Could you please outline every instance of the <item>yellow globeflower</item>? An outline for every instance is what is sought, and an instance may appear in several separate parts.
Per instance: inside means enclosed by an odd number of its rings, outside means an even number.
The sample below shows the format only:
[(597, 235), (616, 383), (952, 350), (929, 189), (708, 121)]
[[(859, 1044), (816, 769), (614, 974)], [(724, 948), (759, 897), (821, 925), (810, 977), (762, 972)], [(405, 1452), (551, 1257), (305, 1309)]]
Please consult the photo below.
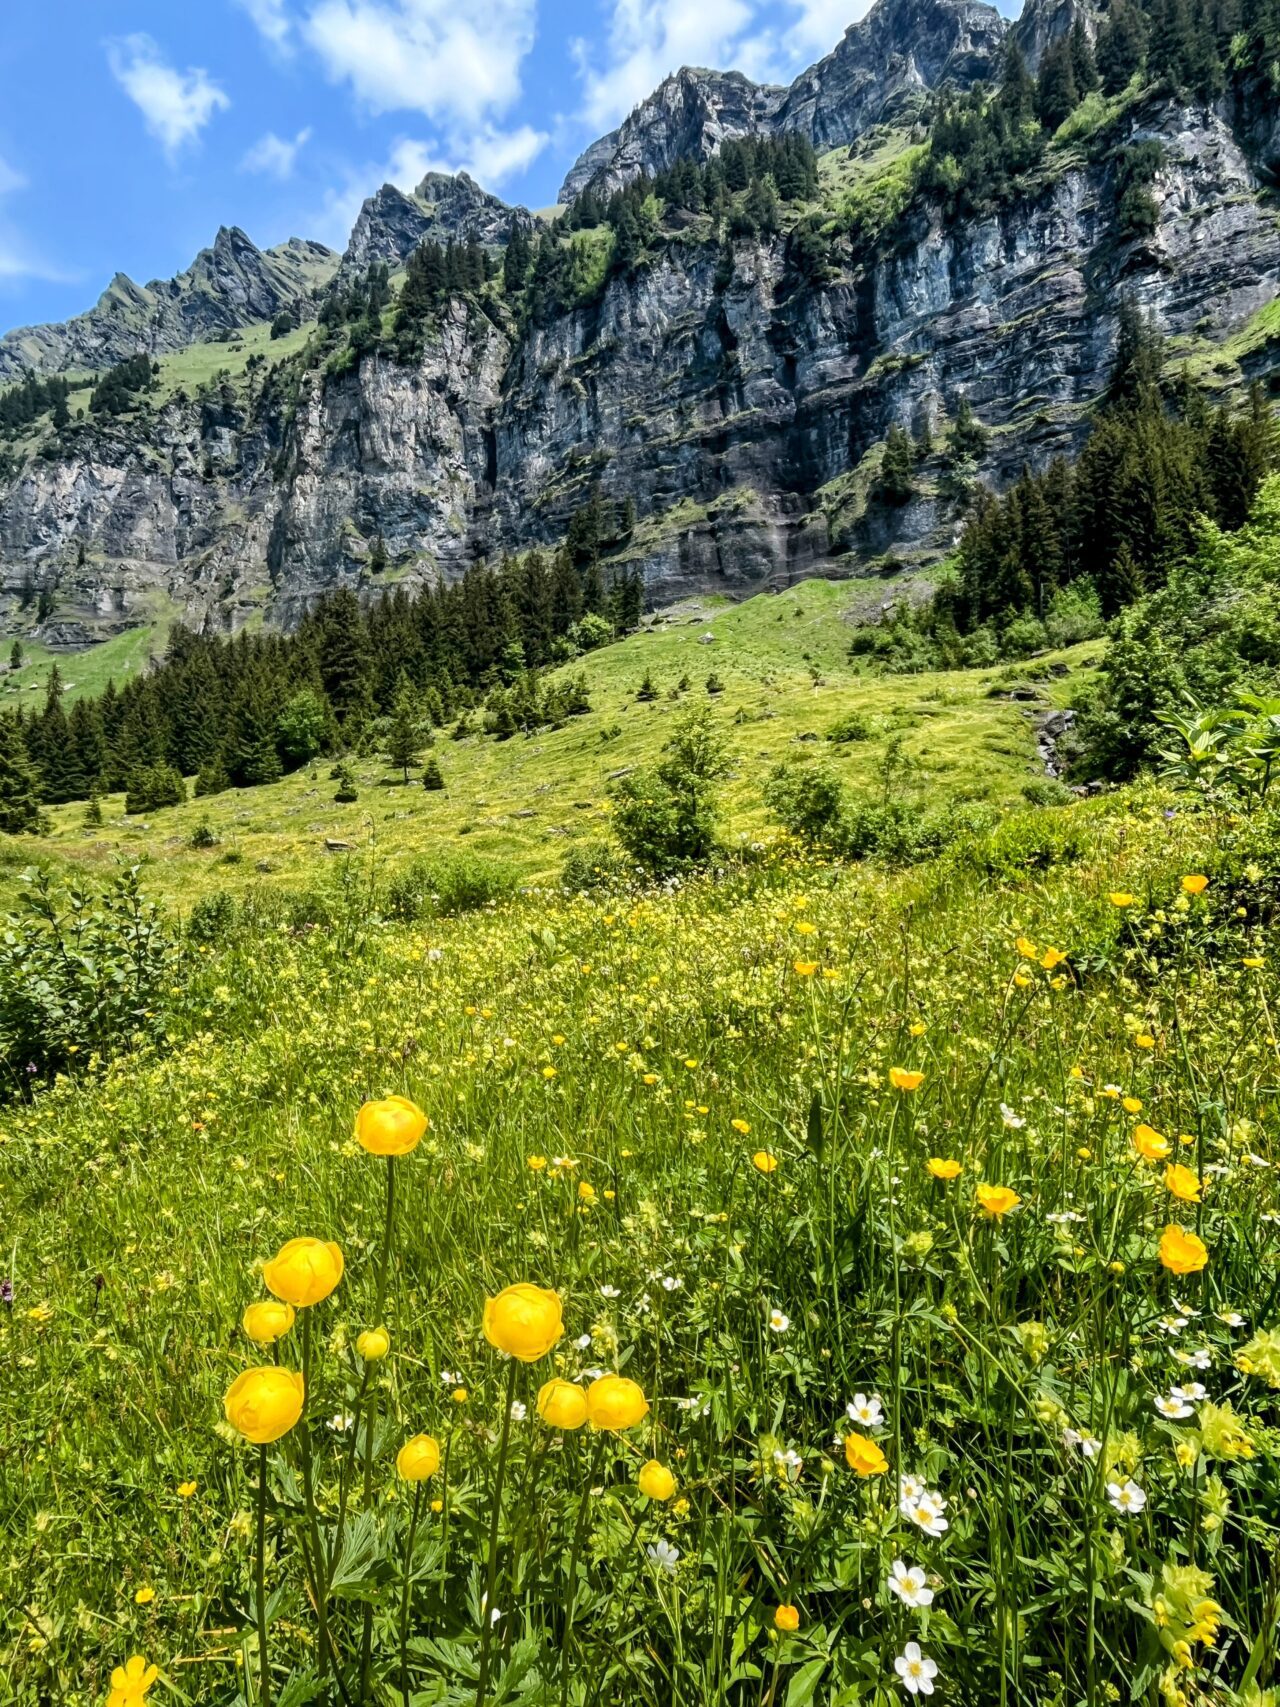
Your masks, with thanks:
[(784, 1604), (777, 1607), (774, 1614), (774, 1626), (782, 1633), (793, 1633), (798, 1630), (800, 1623), (800, 1616), (796, 1607), (789, 1604)]
[(304, 1399), (304, 1382), (301, 1374), (276, 1366), (263, 1366), (243, 1371), (224, 1395), (224, 1412), (229, 1423), (247, 1439), (256, 1444), (269, 1444), (279, 1439), (295, 1425), (301, 1416)]
[(365, 1330), (358, 1335), (356, 1341), (356, 1349), (359, 1356), (366, 1362), (378, 1361), (388, 1354), (390, 1344), (389, 1335), (385, 1328), (380, 1327), (373, 1329)]
[(1165, 1186), (1172, 1196), (1183, 1202), (1197, 1204), (1201, 1201), (1201, 1182), (1195, 1171), (1186, 1165), (1174, 1163), (1166, 1168), (1164, 1179)]
[(1201, 894), (1207, 886), (1209, 880), (1204, 874), (1188, 874), (1181, 879), (1181, 886), (1186, 895), (1197, 896)]
[(1159, 1259), (1163, 1266), (1178, 1275), (1186, 1275), (1201, 1271), (1208, 1263), (1208, 1250), (1197, 1235), (1185, 1231), (1180, 1225), (1170, 1224), (1161, 1236), (1158, 1249)]
[(1022, 1201), (1019, 1195), (1010, 1188), (1005, 1186), (982, 1183), (975, 1188), (975, 1198), (982, 1212), (990, 1218), (1000, 1221), (1006, 1213), (1017, 1207)]
[(290, 1304), (274, 1300), (266, 1300), (253, 1303), (246, 1308), (242, 1320), (243, 1332), (258, 1345), (267, 1345), (273, 1343), (292, 1328), (295, 1318), (295, 1311)]
[(770, 1174), (776, 1170), (779, 1164), (776, 1156), (766, 1150), (759, 1150), (752, 1155), (752, 1164), (761, 1174)]
[(144, 1707), (145, 1696), (160, 1675), (156, 1665), (149, 1665), (143, 1656), (134, 1655), (122, 1666), (114, 1667), (111, 1676), (111, 1688), (108, 1698), (108, 1707)]
[(577, 1430), (587, 1421), (587, 1398), (582, 1386), (561, 1378), (552, 1378), (539, 1389), (536, 1402), (537, 1413), (548, 1426), (564, 1430)]
[(918, 1089), (923, 1082), (925, 1074), (921, 1071), (909, 1070), (894, 1065), (889, 1071), (890, 1084), (897, 1090), (910, 1093)]
[(640, 1386), (630, 1379), (611, 1373), (595, 1380), (587, 1390), (587, 1407), (589, 1420), (595, 1429), (605, 1431), (623, 1431), (642, 1421), (649, 1409), (647, 1400)]
[(881, 1448), (871, 1438), (853, 1432), (845, 1438), (844, 1447), (847, 1465), (860, 1477), (867, 1478), (884, 1474), (888, 1468), (888, 1462)]
[(441, 1461), (441, 1452), (439, 1444), (435, 1438), (426, 1434), (419, 1434), (404, 1443), (397, 1454), (396, 1463), (397, 1473), (406, 1481), (417, 1482), (428, 1479), (438, 1471)]
[(366, 1150), (375, 1155), (388, 1157), (405, 1155), (414, 1149), (421, 1139), (428, 1125), (427, 1115), (407, 1097), (396, 1095), (383, 1099), (367, 1101), (358, 1111), (355, 1122), (355, 1138)]
[(931, 1175), (939, 1180), (948, 1181), (955, 1179), (963, 1170), (963, 1164), (957, 1160), (950, 1158), (930, 1157), (926, 1165)]
[(310, 1237), (298, 1237), (287, 1242), (263, 1268), (263, 1279), (269, 1290), (277, 1297), (296, 1307), (306, 1307), (321, 1302), (330, 1295), (342, 1278), (344, 1265), (341, 1251), (337, 1244)]
[(545, 1355), (563, 1335), (562, 1307), (557, 1293), (528, 1283), (515, 1283), (484, 1303), (483, 1333), (491, 1345), (524, 1362), (533, 1362)]
[(1131, 1140), (1134, 1150), (1145, 1160), (1152, 1163), (1166, 1159), (1171, 1153), (1171, 1146), (1167, 1139), (1146, 1123), (1140, 1123), (1134, 1130)]
[(672, 1497), (676, 1489), (676, 1480), (670, 1470), (656, 1459), (650, 1459), (642, 1467), (638, 1475), (637, 1481), (640, 1492), (654, 1502), (664, 1502)]

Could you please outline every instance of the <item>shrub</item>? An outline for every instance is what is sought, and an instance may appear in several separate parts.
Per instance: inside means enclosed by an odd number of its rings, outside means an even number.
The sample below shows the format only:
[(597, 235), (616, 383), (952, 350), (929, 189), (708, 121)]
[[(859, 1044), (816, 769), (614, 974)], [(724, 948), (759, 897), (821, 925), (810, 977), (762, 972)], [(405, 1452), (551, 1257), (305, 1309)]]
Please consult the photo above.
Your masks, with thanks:
[(856, 710), (847, 714), (828, 730), (826, 738), (829, 742), (840, 744), (860, 742), (870, 739), (873, 733), (872, 721), (866, 714)]
[(422, 778), (422, 787), (428, 791), (438, 791), (445, 789), (445, 783), (438, 762), (433, 758), (429, 758), (424, 768)]
[(332, 774), (339, 785), (334, 797), (336, 803), (355, 803), (358, 799), (358, 792), (356, 788), (354, 774), (350, 765), (345, 762), (341, 762), (334, 766)]
[(190, 846), (194, 849), (201, 850), (210, 849), (219, 845), (221, 839), (214, 830), (207, 816), (200, 821), (190, 836)]
[(139, 815), (182, 803), (186, 798), (186, 788), (182, 777), (171, 765), (161, 764), (136, 768), (129, 780), (125, 804), (126, 815)]
[(72, 887), (59, 896), (46, 873), (26, 872), (20, 915), (9, 915), (0, 934), (0, 1055), (10, 1095), (96, 1055), (106, 1058), (124, 1051), (138, 1036), (156, 1038), (163, 1034), (162, 1000), (174, 951), (172, 938), (155, 907), (142, 898), (135, 868), (120, 876), (96, 899)]
[(626, 885), (632, 876), (631, 867), (609, 843), (594, 841), (570, 851), (562, 865), (561, 884), (566, 891), (577, 893), (600, 889), (615, 889)]
[(765, 803), (788, 832), (812, 847), (838, 850), (843, 847), (845, 838), (843, 785), (838, 777), (824, 766), (779, 765), (770, 775), (763, 790)]
[(1059, 779), (1050, 777), (1031, 780), (1023, 786), (1022, 792), (1029, 805), (1036, 807), (1059, 807), (1073, 803), (1075, 796), (1072, 790)]
[(237, 908), (233, 897), (225, 891), (217, 891), (212, 894), (200, 897), (193, 905), (187, 921), (186, 934), (189, 941), (199, 946), (211, 946), (225, 941), (231, 934), (237, 922)]
[(195, 782), (194, 795), (198, 798), (211, 796), (226, 791), (230, 786), (230, 781), (220, 755), (216, 756), (201, 767)]
[(509, 867), (470, 854), (450, 854), (415, 858), (394, 873), (388, 884), (385, 903), (388, 916), (407, 923), (434, 916), (451, 916), (472, 911), (509, 899), (517, 889), (517, 878)]
[(619, 781), (614, 790), (616, 833), (626, 853), (653, 876), (662, 876), (705, 861), (716, 847), (717, 782), (728, 772), (728, 761), (707, 707), (695, 707), (679, 718), (654, 772), (641, 772)]

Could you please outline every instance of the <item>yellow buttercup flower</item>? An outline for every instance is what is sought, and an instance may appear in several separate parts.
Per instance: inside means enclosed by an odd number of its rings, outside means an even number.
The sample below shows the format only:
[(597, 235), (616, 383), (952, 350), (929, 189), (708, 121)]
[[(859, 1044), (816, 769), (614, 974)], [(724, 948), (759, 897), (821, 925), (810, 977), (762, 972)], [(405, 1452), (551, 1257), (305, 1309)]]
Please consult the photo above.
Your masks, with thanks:
[(111, 1676), (111, 1688), (108, 1698), (107, 1707), (143, 1707), (144, 1698), (158, 1678), (159, 1672), (155, 1665), (149, 1665), (143, 1656), (134, 1655), (121, 1667), (114, 1667)]
[(641, 1493), (654, 1502), (664, 1502), (672, 1497), (676, 1489), (676, 1480), (670, 1470), (656, 1459), (650, 1459), (642, 1467), (638, 1475), (637, 1484)]
[(980, 1183), (975, 1190), (975, 1199), (985, 1215), (998, 1221), (1007, 1213), (1018, 1206), (1022, 1201), (1018, 1193), (1005, 1186)]
[(198, 1484), (193, 1480), (187, 1480), (178, 1484), (176, 1491), (181, 1498), (185, 1499), (189, 1499), (196, 1493)]
[(602, 1431), (621, 1431), (637, 1425), (648, 1413), (649, 1405), (641, 1387), (631, 1379), (610, 1373), (593, 1381), (586, 1392), (588, 1417), (593, 1427)]
[(302, 1412), (305, 1393), (302, 1374), (273, 1365), (249, 1369), (239, 1375), (224, 1395), (224, 1412), (229, 1423), (248, 1440), (256, 1444), (269, 1444), (279, 1439), (297, 1423)]
[(817, 971), (817, 962), (797, 960), (793, 964), (794, 971), (801, 977), (810, 977)]
[(355, 1138), (371, 1154), (387, 1157), (405, 1155), (414, 1149), (421, 1139), (428, 1125), (427, 1115), (407, 1097), (396, 1095), (383, 1099), (368, 1101), (358, 1111), (355, 1122)]
[(1181, 1201), (1196, 1204), (1201, 1201), (1201, 1181), (1194, 1170), (1182, 1164), (1174, 1164), (1168, 1165), (1164, 1177), (1164, 1184), (1171, 1195)]
[(1038, 958), (1039, 952), (1038, 946), (1031, 940), (1021, 935), (1015, 942), (1015, 947), (1020, 956), (1027, 960), (1034, 960)]
[(545, 1170), (548, 1164), (546, 1155), (532, 1154), (527, 1157), (526, 1165), (532, 1171), (539, 1172)]
[(732, 1129), (742, 1135), (748, 1135), (751, 1129), (749, 1122), (740, 1118), (736, 1118), (730, 1121)]
[(548, 1426), (564, 1430), (577, 1430), (587, 1421), (587, 1398), (584, 1389), (577, 1384), (561, 1378), (552, 1378), (539, 1389), (536, 1402), (537, 1413)]
[(277, 1297), (296, 1307), (307, 1307), (319, 1303), (329, 1296), (342, 1278), (344, 1267), (342, 1253), (337, 1244), (310, 1237), (298, 1237), (287, 1242), (273, 1259), (263, 1265), (263, 1279), (269, 1290)]
[(483, 1333), (491, 1345), (524, 1362), (533, 1362), (545, 1355), (563, 1335), (562, 1303), (556, 1292), (528, 1283), (515, 1283), (484, 1303)]
[(1134, 1130), (1131, 1140), (1132, 1145), (1136, 1152), (1145, 1160), (1152, 1163), (1166, 1159), (1171, 1153), (1172, 1148), (1167, 1139), (1147, 1124), (1141, 1122)]
[(794, 1606), (789, 1604), (784, 1604), (776, 1607), (774, 1615), (774, 1626), (782, 1633), (793, 1633), (798, 1630), (800, 1623), (800, 1614)]
[(359, 1356), (366, 1362), (378, 1361), (388, 1354), (390, 1343), (389, 1334), (385, 1328), (380, 1327), (373, 1329), (365, 1330), (358, 1335), (356, 1341), (356, 1349)]
[(845, 1458), (848, 1465), (859, 1477), (867, 1478), (883, 1474), (888, 1470), (888, 1462), (880, 1447), (871, 1438), (852, 1432), (844, 1441)]
[(761, 1174), (770, 1174), (776, 1170), (779, 1164), (776, 1156), (766, 1150), (759, 1150), (752, 1155), (752, 1164)]
[(1059, 965), (1066, 961), (1067, 957), (1066, 953), (1054, 947), (1047, 947), (1040, 961), (1042, 968), (1047, 971), (1053, 971)]
[(1163, 1266), (1179, 1276), (1199, 1272), (1208, 1264), (1208, 1249), (1197, 1235), (1187, 1232), (1177, 1223), (1167, 1226), (1160, 1240), (1158, 1249), (1159, 1259)]
[(1201, 894), (1207, 886), (1209, 880), (1204, 874), (1189, 874), (1184, 876), (1181, 881), (1181, 886), (1186, 895), (1197, 896)]
[(438, 1471), (441, 1461), (441, 1451), (438, 1441), (430, 1435), (419, 1434), (406, 1441), (398, 1451), (396, 1459), (397, 1472), (404, 1481), (419, 1482), (428, 1479)]
[(918, 1089), (923, 1082), (925, 1074), (921, 1071), (911, 1070), (895, 1066), (889, 1069), (889, 1079), (892, 1086), (899, 1091), (910, 1093)]
[(1134, 905), (1135, 898), (1132, 893), (1121, 891), (1114, 891), (1108, 893), (1108, 899), (1114, 907), (1123, 909)]
[(927, 1160), (926, 1166), (931, 1175), (940, 1180), (947, 1181), (954, 1180), (963, 1170), (963, 1164), (957, 1160), (950, 1158), (932, 1157)]
[(273, 1343), (289, 1331), (295, 1320), (295, 1311), (290, 1304), (274, 1300), (265, 1300), (250, 1304), (245, 1310), (242, 1320), (242, 1328), (246, 1335), (257, 1344), (264, 1345)]
[(155, 1588), (149, 1585), (144, 1585), (137, 1590), (134, 1596), (135, 1604), (142, 1606), (152, 1603), (156, 1597)]

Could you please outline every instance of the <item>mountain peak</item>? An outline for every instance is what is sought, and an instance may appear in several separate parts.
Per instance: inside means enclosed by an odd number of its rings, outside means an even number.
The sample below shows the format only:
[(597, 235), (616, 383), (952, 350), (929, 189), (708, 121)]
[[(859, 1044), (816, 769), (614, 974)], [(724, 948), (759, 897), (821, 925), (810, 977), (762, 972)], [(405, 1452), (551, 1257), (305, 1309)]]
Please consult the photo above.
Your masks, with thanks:
[[(963, 86), (994, 74), (1008, 23), (984, 0), (880, 0), (864, 18), (850, 26), (835, 49), (785, 87), (756, 84), (740, 72), (684, 67), (668, 76), (615, 130), (586, 148), (566, 177), (558, 198), (564, 204), (589, 186), (607, 195), (644, 173), (654, 175), (685, 156), (706, 160), (731, 138), (799, 130), (820, 150), (849, 144), (872, 125), (898, 115), (947, 81)], [(1041, 4), (1082, 5), (1085, 0), (1041, 0)]]

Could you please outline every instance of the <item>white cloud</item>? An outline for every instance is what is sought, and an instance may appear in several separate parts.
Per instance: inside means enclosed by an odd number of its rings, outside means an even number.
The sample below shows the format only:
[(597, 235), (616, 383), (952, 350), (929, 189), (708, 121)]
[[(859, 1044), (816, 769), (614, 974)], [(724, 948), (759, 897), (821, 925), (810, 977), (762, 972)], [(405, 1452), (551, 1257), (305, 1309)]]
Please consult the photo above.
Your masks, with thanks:
[(147, 129), (171, 156), (184, 144), (196, 138), (215, 113), (231, 106), (227, 94), (200, 68), (191, 67), (181, 73), (163, 59), (158, 46), (150, 37), (140, 32), (108, 44), (108, 59), (114, 77), (143, 114)]
[(413, 138), (398, 138), (384, 162), (346, 168), (340, 184), (328, 188), (322, 209), (307, 223), (328, 246), (343, 250), (364, 200), (387, 183), (411, 193), (429, 172), (455, 173), (466, 170), (484, 189), (497, 190), (503, 181), (525, 169), (550, 141), (548, 135), (524, 125), (509, 133), (487, 126), (448, 155), (435, 144)]
[(601, 60), (581, 39), (572, 45), (583, 85), (582, 119), (600, 132), (617, 124), (669, 74), (685, 65), (699, 65), (722, 69), (733, 68), (747, 44), (747, 33), (755, 17), (750, 0), (656, 0), (615, 0)]
[(289, 44), (291, 21), (285, 8), (285, 0), (236, 0), (236, 4), (247, 14), (265, 40), (278, 50), (286, 50)]
[(270, 130), (248, 150), (241, 161), (241, 171), (272, 176), (283, 182), (292, 176), (299, 152), (306, 145), (312, 133), (309, 127), (300, 130), (292, 140), (282, 139)]
[(863, 17), (870, 8), (870, 0), (788, 0), (789, 8), (798, 15), (790, 27), (783, 32), (781, 47), (785, 59), (798, 70), (827, 55), (841, 39), (850, 25)]
[(334, 82), (348, 82), (357, 98), (374, 113), (412, 109), (432, 118), (471, 127), (508, 108), (520, 93), (520, 66), (533, 43), (535, 0), (474, 0), (470, 6), (460, 6), (457, 0), (317, 0), (300, 27)]

